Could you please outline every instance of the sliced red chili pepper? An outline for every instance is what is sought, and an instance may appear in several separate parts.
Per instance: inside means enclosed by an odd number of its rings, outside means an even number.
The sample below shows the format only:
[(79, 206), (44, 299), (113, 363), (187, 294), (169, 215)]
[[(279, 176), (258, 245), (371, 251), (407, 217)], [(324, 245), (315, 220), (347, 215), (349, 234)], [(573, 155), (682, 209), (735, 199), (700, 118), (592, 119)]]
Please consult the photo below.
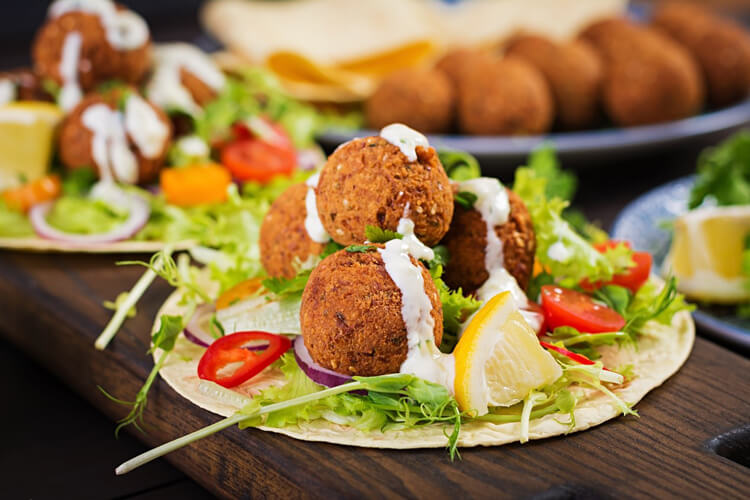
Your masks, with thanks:
[[(286, 337), (265, 332), (255, 331), (246, 331), (229, 334), (213, 342), (207, 349), (199, 361), (198, 370), (198, 375), (200, 379), (212, 381), (227, 388), (236, 386), (248, 380), (262, 371), (276, 360), (291, 347), (291, 341)], [(268, 347), (261, 352), (246, 350), (243, 346), (253, 341), (267, 341)], [(237, 368), (228, 373), (219, 373), (228, 369), (230, 364), (241, 363)]]
[(552, 350), (567, 357), (572, 360), (580, 364), (587, 365), (593, 365), (595, 362), (584, 356), (553, 344), (542, 341), (539, 342), (543, 347), (547, 349)]

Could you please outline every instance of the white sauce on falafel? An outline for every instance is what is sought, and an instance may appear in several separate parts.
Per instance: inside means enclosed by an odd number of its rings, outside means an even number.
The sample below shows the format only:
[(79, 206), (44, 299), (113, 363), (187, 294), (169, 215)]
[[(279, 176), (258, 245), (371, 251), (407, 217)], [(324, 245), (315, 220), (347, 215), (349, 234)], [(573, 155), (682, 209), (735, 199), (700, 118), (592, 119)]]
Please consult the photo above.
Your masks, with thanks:
[(148, 42), (149, 36), (149, 29), (142, 17), (128, 9), (119, 10), (113, 1), (109, 0), (57, 0), (50, 5), (48, 12), (49, 17), (54, 18), (70, 12), (83, 12), (97, 15), (104, 29), (107, 40), (113, 48), (120, 50), (131, 50), (139, 48)]
[(380, 132), (380, 136), (387, 141), (400, 149), (410, 162), (417, 161), (416, 147), (420, 146), (425, 148), (429, 147), (429, 143), (427, 139), (424, 135), (405, 125), (398, 123), (394, 123), (383, 128)]
[[(536, 330), (541, 326), (541, 318), (537, 313), (527, 310), (528, 300), (526, 295), (512, 275), (505, 269), (504, 264), (503, 244), (496, 232), (496, 227), (507, 223), (510, 215), (510, 203), (506, 189), (497, 179), (485, 178), (478, 178), (461, 182), (459, 190), (473, 193), (477, 198), (473, 208), (479, 212), (487, 227), (485, 254), (485, 268), (490, 276), (476, 292), (478, 300), (485, 302), (501, 292), (509, 291), (514, 304), (529, 325)], [(471, 317), (463, 324), (468, 326)]]
[(98, 103), (87, 108), (82, 114), (81, 119), (84, 126), (93, 133), (91, 145), (92, 155), (97, 165), (102, 181), (119, 181), (129, 183), (137, 183), (139, 170), (137, 158), (129, 148), (122, 112), (112, 109), (104, 103)]
[(66, 35), (63, 44), (61, 54), (61, 58), (58, 69), (62, 82), (59, 95), (57, 100), (60, 107), (65, 111), (69, 111), (78, 104), (82, 98), (82, 91), (78, 79), (78, 68), (82, 43), (82, 35), (77, 32), (71, 32)]
[(181, 69), (185, 70), (200, 80), (206, 85), (218, 93), (223, 89), (226, 82), (225, 76), (209, 57), (198, 48), (186, 43), (173, 43), (156, 46), (153, 51), (154, 72), (147, 86), (146, 93), (151, 100), (161, 107), (178, 109), (190, 114), (197, 114), (201, 112), (201, 108), (195, 101), (190, 91), (182, 84)]
[(431, 260), (435, 253), (414, 235), (414, 222), (407, 218), (401, 218), (397, 231), (403, 235), (403, 239), (395, 239), (388, 241), (383, 249), (379, 249), (386, 271), (401, 292), (402, 298), (401, 314), (407, 331), (407, 356), (400, 368), (400, 373), (407, 373), (444, 386), (453, 394), (455, 372), (455, 362), (453, 356), (441, 353), (434, 342), (434, 332), (435, 324), (432, 314), (432, 303), (424, 289), (424, 281), (421, 267), (413, 263), (411, 258)]
[(169, 127), (160, 117), (150, 104), (137, 94), (131, 93), (128, 97), (125, 104), (124, 121), (126, 131), (133, 140), (136, 146), (145, 158), (156, 158), (165, 150), (169, 137)]
[(324, 244), (330, 241), (330, 237), (323, 226), (317, 210), (315, 189), (317, 188), (320, 173), (318, 172), (312, 176), (306, 181), (307, 191), (305, 200), (306, 214), (304, 224), (305, 228), (310, 239), (317, 243)]

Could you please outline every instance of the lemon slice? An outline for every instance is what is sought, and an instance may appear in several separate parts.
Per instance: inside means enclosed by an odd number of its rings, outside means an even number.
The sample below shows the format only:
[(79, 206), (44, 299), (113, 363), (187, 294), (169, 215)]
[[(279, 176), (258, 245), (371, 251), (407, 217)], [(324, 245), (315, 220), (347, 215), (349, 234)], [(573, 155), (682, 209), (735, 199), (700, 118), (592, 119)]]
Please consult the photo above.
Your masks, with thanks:
[(17, 186), (21, 183), (21, 179), (31, 181), (43, 176), (46, 172), (52, 151), (55, 130), (64, 115), (56, 105), (46, 102), (24, 101), (11, 103), (0, 107), (0, 191)]
[(467, 327), (454, 351), (456, 371), (454, 386), (456, 399), (462, 411), (475, 411), (477, 415), (487, 414), (489, 407), (513, 405), (526, 397), (533, 389), (550, 384), (562, 376), (562, 370), (557, 362), (540, 344), (534, 332), (515, 307), (510, 292), (503, 292), (490, 299), (476, 314)]
[(750, 206), (729, 206), (727, 207), (710, 207), (693, 210), (676, 219), (671, 249), (663, 267), (665, 273), (673, 273), (678, 279), (678, 289), (689, 297), (695, 299), (723, 303), (734, 303), (750, 299), (750, 292), (745, 285), (747, 279), (742, 272), (742, 256), (745, 238), (750, 232)]

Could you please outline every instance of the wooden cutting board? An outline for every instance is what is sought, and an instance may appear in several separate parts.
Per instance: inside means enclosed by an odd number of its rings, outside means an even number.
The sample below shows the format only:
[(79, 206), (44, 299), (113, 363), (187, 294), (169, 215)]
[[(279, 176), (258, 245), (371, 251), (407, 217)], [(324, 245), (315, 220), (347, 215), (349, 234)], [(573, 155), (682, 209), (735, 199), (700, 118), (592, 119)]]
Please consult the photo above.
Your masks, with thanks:
[[(698, 337), (691, 358), (678, 374), (648, 395), (637, 407), (641, 418), (620, 418), (585, 432), (523, 444), (461, 450), (463, 460), (451, 463), (445, 450), (398, 451), (354, 448), (300, 441), (256, 430), (230, 429), (167, 456), (167, 460), (219, 497), (408, 497), (421, 498), (508, 497), (575, 498), (628, 497), (692, 497), (747, 498), (750, 494), (750, 468), (713, 452), (711, 440), (724, 433), (741, 428), (723, 442), (723, 452), (747, 464), (750, 453), (750, 360)], [(3, 251), (0, 257), (0, 333), (63, 380), (62, 381), (115, 421), (128, 411), (102, 396), (96, 385), (125, 400), (132, 399), (153, 365), (146, 353), (150, 329), (156, 310), (171, 290), (163, 281), (153, 285), (139, 305), (137, 317), (129, 321), (105, 352), (96, 352), (92, 343), (111, 314), (100, 305), (131, 286), (141, 273), (141, 268), (116, 268), (113, 263), (126, 257), (82, 255), (37, 255)], [(148, 445), (160, 444), (217, 421), (218, 417), (192, 405), (159, 380), (153, 387), (145, 416), (147, 435), (128, 429)], [(114, 437), (102, 436), (103, 446)]]

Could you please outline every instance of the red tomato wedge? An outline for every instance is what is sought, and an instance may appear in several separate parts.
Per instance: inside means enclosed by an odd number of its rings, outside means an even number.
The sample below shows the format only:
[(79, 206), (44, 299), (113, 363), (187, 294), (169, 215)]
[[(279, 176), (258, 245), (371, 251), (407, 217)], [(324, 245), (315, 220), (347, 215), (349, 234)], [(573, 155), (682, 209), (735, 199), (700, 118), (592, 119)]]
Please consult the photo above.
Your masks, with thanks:
[(547, 325), (550, 330), (563, 326), (570, 326), (583, 333), (599, 333), (620, 331), (625, 325), (626, 321), (621, 315), (612, 309), (595, 302), (588, 296), (582, 293), (552, 285), (544, 285), (541, 291), (541, 299)]
[[(236, 386), (248, 380), (262, 371), (276, 360), (291, 347), (291, 341), (286, 337), (265, 332), (255, 331), (246, 331), (229, 334), (213, 342), (204, 353), (199, 362), (198, 369), (198, 375), (200, 379), (209, 380), (228, 388)], [(242, 347), (252, 341), (264, 341), (268, 343), (268, 347), (262, 351), (251, 351)], [(237, 367), (230, 366), (238, 363)]]
[(281, 147), (258, 139), (243, 139), (231, 143), (224, 147), (221, 153), (221, 162), (231, 173), (235, 179), (242, 181), (254, 180), (263, 183), (267, 182), (277, 175), (290, 175), (296, 166), (296, 154), (293, 149)]
[[(652, 256), (647, 252), (633, 251), (632, 256), (635, 265), (623, 273), (615, 275), (609, 282), (599, 282), (592, 284), (587, 280), (582, 281), (580, 285), (584, 290), (591, 291), (610, 284), (617, 285), (630, 289), (634, 293), (648, 280), (652, 265)], [(593, 245), (596, 250), (602, 253), (609, 249), (613, 248), (619, 244), (623, 244), (630, 248), (629, 242), (623, 241), (610, 240), (606, 242)]]

